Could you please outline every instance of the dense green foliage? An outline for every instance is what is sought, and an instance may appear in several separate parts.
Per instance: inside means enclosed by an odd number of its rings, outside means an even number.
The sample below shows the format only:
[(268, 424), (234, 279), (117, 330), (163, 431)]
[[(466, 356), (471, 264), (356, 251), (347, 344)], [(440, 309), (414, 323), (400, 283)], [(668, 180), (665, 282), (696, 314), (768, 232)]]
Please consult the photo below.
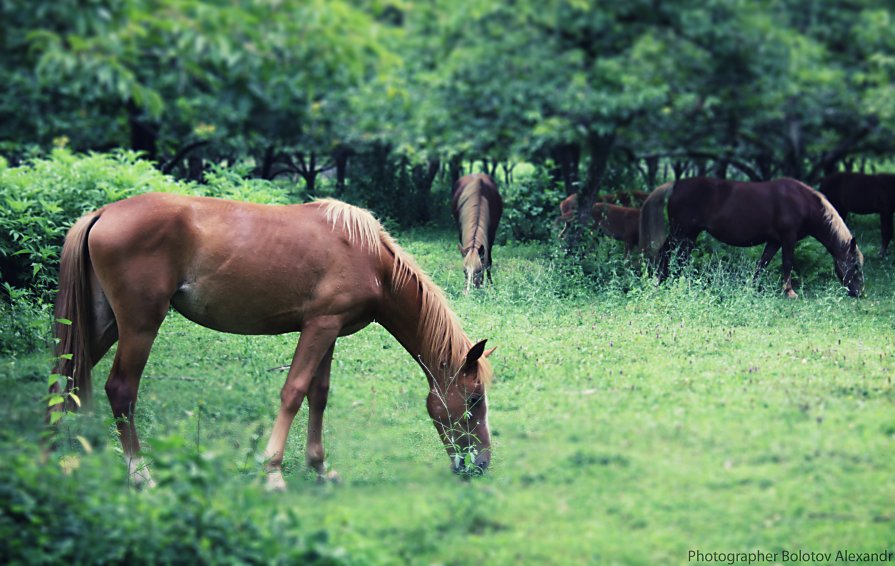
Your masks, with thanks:
[(267, 179), (283, 176), (301, 181), (309, 194), (331, 189), (377, 203), (414, 194), (415, 206), (381, 211), (407, 224), (432, 219), (434, 171), (443, 171), (448, 185), (467, 165), (509, 175), (516, 162), (527, 161), (549, 170), (566, 191), (599, 192), (607, 169), (638, 168), (640, 188), (653, 186), (664, 176), (703, 172), (757, 179), (788, 175), (814, 183), (825, 173), (891, 154), (894, 147), (895, 30), (888, 4), (882, 0), (837, 1), (661, 2), (616, 2), (565, 0), (511, 2), (371, 0), (351, 3), (316, 0), (237, 2), (119, 0), (112, 2), (3, 3), (0, 79), (8, 88), (0, 104), (0, 151), (14, 161), (62, 142), (82, 151), (126, 147), (142, 152), (166, 171), (198, 181), (212, 164), (245, 162), (254, 175)]
[[(849, 300), (834, 279), (828, 255), (813, 241), (797, 252), (803, 280), (798, 301), (781, 299), (778, 265), (755, 285), (748, 268), (759, 250), (730, 252), (701, 241), (702, 252), (680, 278), (658, 287), (621, 262), (619, 243), (602, 240), (595, 252), (606, 260), (588, 279), (569, 267), (558, 245), (509, 244), (495, 248), (495, 286), (467, 296), (451, 231), (415, 231), (396, 235), (448, 295), (471, 337), (489, 337), (497, 376), (488, 398), (495, 449), (492, 471), (470, 483), (453, 476), (425, 410), (426, 381), (422, 372), (391, 336), (375, 325), (338, 342), (325, 431), (330, 465), (344, 478), (340, 485), (320, 485), (303, 468), (306, 409), (295, 422), (285, 460), (290, 492), (276, 497), (262, 493), (259, 457), (276, 413), (283, 373), (268, 371), (290, 360), (296, 337), (241, 337), (202, 329), (173, 313), (164, 324), (145, 372), (137, 416), (160, 487), (139, 493), (130, 488), (102, 400), (95, 416), (66, 418), (58, 447), (46, 465), (38, 465), (36, 448), (48, 362), (44, 355), (0, 358), (4, 431), (0, 439), (0, 525), (4, 555), (24, 561), (57, 558), (210, 559), (264, 561), (317, 555), (354, 563), (553, 563), (683, 563), (688, 550), (875, 550), (891, 543), (893, 498), (893, 315), (895, 271), (868, 246), (867, 297)], [(99, 389), (111, 363), (107, 356), (94, 375)], [(857, 234), (868, 241), (877, 228), (868, 221)], [(94, 452), (87, 454), (76, 436), (83, 436)]]
[[(703, 237), (690, 264), (660, 287), (637, 258), (622, 259), (620, 245), (574, 226), (568, 248), (555, 238), (559, 200), (576, 190), (585, 204), (602, 192), (649, 188), (694, 173), (755, 180), (787, 175), (815, 184), (832, 171), (887, 169), (895, 152), (895, 23), (887, 0), (665, 0), (514, 0), (286, 0), (221, 2), (208, 0), (0, 1), (0, 414), (0, 556), (11, 563), (471, 563), (682, 563), (688, 551), (881, 550), (892, 543), (895, 449), (892, 388), (895, 275), (890, 260), (876, 259), (878, 231), (873, 221), (850, 219), (867, 258), (865, 299), (848, 300), (832, 274), (830, 257), (814, 240), (799, 244), (796, 266), (800, 300), (783, 301), (775, 263), (757, 282), (750, 275), (759, 250), (738, 250)], [(145, 371), (137, 417), (159, 487), (141, 492), (130, 487), (107, 410), (63, 417), (47, 462), (41, 459), (53, 298), (61, 246), (67, 228), (84, 212), (147, 190), (285, 204), (331, 195), (373, 210), (446, 291), (471, 336), (490, 338), (497, 375), (489, 400), (495, 451), (492, 471), (468, 483), (452, 476), (424, 408), (425, 378), (392, 337), (377, 326), (338, 342), (326, 428), (329, 459), (346, 481), (322, 486), (303, 467), (304, 419), (292, 427), (285, 467), (290, 492), (275, 497), (263, 491), (260, 455), (279, 402), (280, 367), (291, 359), (295, 336), (254, 338), (213, 333), (170, 313)], [(482, 170), (496, 177), (506, 203), (494, 256), (496, 286), (466, 296), (449, 217), (450, 188), (461, 174)], [(97, 392), (111, 365), (111, 354), (96, 368)]]

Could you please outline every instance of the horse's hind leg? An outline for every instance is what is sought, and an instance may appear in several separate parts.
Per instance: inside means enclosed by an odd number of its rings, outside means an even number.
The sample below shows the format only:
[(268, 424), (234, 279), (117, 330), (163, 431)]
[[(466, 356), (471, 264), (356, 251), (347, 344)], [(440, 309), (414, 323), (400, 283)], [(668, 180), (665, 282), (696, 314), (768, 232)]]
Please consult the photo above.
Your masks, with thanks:
[[(140, 455), (140, 445), (134, 418), (140, 380), (152, 346), (168, 308), (168, 301), (162, 293), (153, 297), (128, 295), (111, 301), (117, 323), (119, 344), (105, 388), (117, 426), (120, 439), (128, 465), (129, 476), (136, 485), (155, 485)], [(98, 345), (103, 348), (112, 335), (107, 333), (99, 338), (106, 339)]]
[(264, 455), (267, 459), (268, 489), (284, 490), (286, 486), (282, 476), (282, 464), (288, 433), (295, 416), (309, 391), (314, 376), (331, 350), (341, 329), (341, 324), (331, 317), (307, 322), (302, 330), (298, 345), (285, 383), (281, 391), (281, 406), (269, 441)]
[(306, 451), (306, 462), (309, 468), (315, 470), (322, 479), (336, 479), (337, 475), (333, 472), (326, 473), (325, 460), (325, 453), (323, 439), (323, 416), (327, 405), (330, 380), (331, 363), (334, 349), (333, 345), (326, 353), (313, 377), (307, 394), (309, 410)]
[(762, 270), (764, 270), (773, 258), (780, 248), (780, 243), (776, 242), (767, 242), (763, 252), (756, 266), (755, 272), (753, 276), (753, 280), (756, 280), (760, 274)]

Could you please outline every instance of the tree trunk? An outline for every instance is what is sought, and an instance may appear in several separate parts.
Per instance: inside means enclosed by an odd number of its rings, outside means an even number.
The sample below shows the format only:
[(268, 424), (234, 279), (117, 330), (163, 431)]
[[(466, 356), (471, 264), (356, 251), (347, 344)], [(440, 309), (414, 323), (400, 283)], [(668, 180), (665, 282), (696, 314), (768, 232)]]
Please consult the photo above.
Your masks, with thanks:
[(423, 223), (430, 221), (432, 219), (431, 208), (431, 189), (432, 185), (441, 165), (439, 160), (435, 159), (431, 159), (425, 164), (418, 164), (413, 166), (412, 171), (412, 177), (415, 189), (416, 203), (416, 221)]
[(452, 192), (454, 187), (459, 179), (462, 175), (462, 170), (463, 160), (462, 155), (451, 157), (449, 164), (449, 176), (450, 184), (448, 190)]
[(188, 180), (201, 183), (204, 183), (204, 160), (200, 157), (195, 155), (191, 155), (187, 158), (188, 168), (187, 176)]
[(603, 135), (592, 133), (588, 136), (585, 149), (588, 156), (588, 162), (585, 181), (578, 191), (578, 200), (577, 223), (573, 223), (567, 241), (569, 251), (577, 250), (584, 229), (591, 222), (591, 209), (599, 192), (602, 179), (615, 138), (614, 134)]
[(157, 126), (146, 122), (143, 111), (133, 100), (129, 100), (127, 104), (128, 117), (131, 139), (131, 148), (136, 151), (142, 152), (150, 161), (156, 161), (157, 157)]
[(579, 172), (581, 153), (581, 146), (574, 144), (561, 144), (554, 147), (551, 155), (557, 166), (557, 171), (558, 179), (554, 174), (554, 181), (563, 183), (566, 195), (570, 195), (578, 191), (580, 182)]
[(273, 177), (272, 169), (275, 162), (276, 156), (274, 146), (271, 145), (266, 148), (259, 173), (260, 178), (267, 180), (271, 180)]
[(348, 148), (340, 145), (333, 151), (333, 160), (335, 164), (336, 172), (336, 195), (341, 196), (344, 192), (346, 185), (347, 168), (349, 157), (352, 151)]

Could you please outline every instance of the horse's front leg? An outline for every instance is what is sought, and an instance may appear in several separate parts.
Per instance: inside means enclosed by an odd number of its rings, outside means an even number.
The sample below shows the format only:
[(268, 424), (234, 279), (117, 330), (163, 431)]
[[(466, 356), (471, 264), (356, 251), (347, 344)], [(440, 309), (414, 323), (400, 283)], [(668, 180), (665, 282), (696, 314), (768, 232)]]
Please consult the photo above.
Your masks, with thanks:
[(798, 297), (794, 291), (792, 285), (791, 273), (794, 265), (794, 255), (795, 241), (787, 241), (782, 244), (782, 269), (784, 281), (784, 292), (787, 298), (793, 299)]
[(768, 241), (765, 247), (761, 257), (757, 263), (755, 272), (753, 276), (753, 281), (759, 277), (761, 271), (765, 269), (782, 245), (777, 242), (772, 242)]
[(337, 480), (339, 475), (334, 471), (326, 472), (325, 453), (323, 439), (323, 416), (327, 405), (330, 380), (331, 364), (334, 346), (328, 350), (316, 371), (307, 394), (309, 407), (306, 452), (306, 462), (308, 467), (316, 471), (320, 480)]
[(332, 316), (307, 322), (302, 330), (289, 372), (281, 392), (281, 405), (271, 436), (264, 454), (267, 461), (266, 468), (268, 475), (267, 485), (269, 489), (284, 490), (286, 486), (282, 474), (282, 463), (288, 434), (295, 416), (308, 393), (314, 376), (327, 356), (331, 352), (342, 325)]

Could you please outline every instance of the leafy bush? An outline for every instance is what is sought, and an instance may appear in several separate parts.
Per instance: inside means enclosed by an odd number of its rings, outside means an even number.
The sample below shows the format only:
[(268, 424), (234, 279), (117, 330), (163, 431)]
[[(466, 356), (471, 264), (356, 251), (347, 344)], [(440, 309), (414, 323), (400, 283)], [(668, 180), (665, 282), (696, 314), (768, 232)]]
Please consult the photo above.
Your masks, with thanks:
[(0, 316), (0, 354), (25, 353), (46, 346), (49, 339), (52, 297), (56, 289), (61, 248), (68, 228), (82, 215), (109, 203), (141, 193), (153, 191), (203, 195), (273, 204), (289, 203), (290, 195), (285, 187), (264, 180), (247, 179), (242, 168), (214, 168), (207, 173), (205, 185), (178, 182), (158, 171), (150, 162), (140, 159), (137, 153), (124, 151), (107, 154), (76, 155), (66, 149), (57, 149), (47, 158), (36, 158), (21, 166), (12, 168), (0, 157)]
[(546, 172), (542, 170), (536, 170), (529, 176), (521, 178), (514, 184), (503, 191), (504, 203), (504, 212), (501, 224), (510, 237), (517, 241), (546, 241), (558, 234), (559, 228), (555, 221), (559, 214), (559, 204), (565, 196), (561, 191), (557, 190)]
[(0, 355), (12, 355), (23, 352), (30, 352), (47, 345), (47, 339), (49, 335), (51, 315), (51, 309), (48, 303), (35, 300), (32, 293), (27, 290), (17, 289), (4, 282), (0, 302)]
[(55, 286), (61, 246), (68, 228), (78, 217), (105, 204), (147, 191), (189, 192), (189, 186), (178, 184), (158, 171), (150, 162), (140, 160), (137, 152), (121, 152), (80, 156), (63, 149), (56, 149), (49, 158), (36, 159), (23, 166), (12, 168), (0, 165), (0, 276), (4, 281), (14, 286), (32, 289), (41, 300), (48, 300), (50, 292)]
[(149, 564), (344, 564), (350, 562), (344, 552), (330, 545), (326, 531), (307, 532), (290, 509), (279, 506), (276, 496), (265, 493), (259, 482), (246, 482), (245, 477), (219, 471), (228, 465), (221, 456), (187, 449), (182, 438), (170, 437), (155, 463), (154, 471), (160, 487), (139, 493), (127, 485), (123, 462), (112, 450), (91, 454), (70, 454), (41, 466), (36, 448), (23, 442), (0, 463), (0, 552), (9, 563), (24, 564), (66, 563), (86, 564), (107, 563)]

